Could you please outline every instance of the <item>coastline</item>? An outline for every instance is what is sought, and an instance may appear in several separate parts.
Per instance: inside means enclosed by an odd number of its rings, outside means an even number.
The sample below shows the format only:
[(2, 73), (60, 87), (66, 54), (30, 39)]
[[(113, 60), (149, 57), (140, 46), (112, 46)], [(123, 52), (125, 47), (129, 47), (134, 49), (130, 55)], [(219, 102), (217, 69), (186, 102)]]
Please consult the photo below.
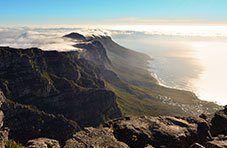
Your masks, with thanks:
[(190, 92), (194, 94), (195, 94), (195, 95), (200, 101), (204, 101), (212, 103), (217, 104), (217, 105), (222, 107), (226, 105), (222, 105), (222, 104), (215, 101), (210, 101), (204, 98), (202, 100), (201, 96), (202, 97), (197, 91), (197, 93), (191, 90), (187, 90), (183, 88), (175, 87), (164, 84), (163, 80), (155, 73), (152, 66), (151, 67), (153, 60), (154, 62), (154, 58), (151, 58), (151, 60), (148, 60), (147, 63), (147, 70), (150, 72), (151, 76), (157, 80), (158, 85), (171, 89), (175, 89), (181, 91), (185, 91)]

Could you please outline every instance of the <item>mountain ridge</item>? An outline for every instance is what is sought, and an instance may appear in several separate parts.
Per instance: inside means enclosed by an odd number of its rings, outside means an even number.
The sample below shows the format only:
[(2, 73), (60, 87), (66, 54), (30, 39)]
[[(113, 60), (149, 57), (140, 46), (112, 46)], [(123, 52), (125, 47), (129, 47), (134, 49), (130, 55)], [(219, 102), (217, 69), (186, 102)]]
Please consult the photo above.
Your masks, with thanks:
[[(44, 51), (38, 48), (18, 49), (7, 47), (0, 47), (0, 88), (6, 96), (7, 101), (2, 110), (6, 113), (5, 125), (14, 130), (9, 132), (10, 138), (15, 139), (24, 144), (29, 140), (43, 136), (46, 131), (47, 138), (52, 138), (59, 141), (61, 145), (65, 143), (67, 139), (79, 130), (89, 126), (97, 127), (101, 124), (111, 120), (121, 118), (125, 116), (157, 116), (161, 115), (168, 116), (175, 116), (198, 115), (202, 113), (213, 113), (221, 107), (217, 105), (209, 102), (199, 100), (193, 93), (164, 87), (159, 85), (156, 79), (152, 77), (147, 68), (147, 61), (151, 59), (147, 55), (130, 50), (121, 46), (116, 43), (108, 36), (96, 36), (86, 37), (77, 33), (73, 33), (70, 35), (65, 35), (64, 38), (70, 38), (76, 40), (84, 40), (81, 42), (75, 42), (75, 46), (84, 50), (64, 52), (52, 51)], [(24, 127), (11, 121), (15, 121), (13, 115), (20, 120), (26, 118), (23, 114), (35, 119), (33, 124), (24, 131), (24, 140), (20, 136), (20, 130), (17, 130), (17, 126)], [(62, 127), (60, 131), (65, 129), (69, 130), (69, 134), (62, 139), (61, 135), (57, 135), (56, 131), (51, 123), (57, 121)], [(44, 118), (44, 124), (38, 122), (37, 118)], [(41, 134), (28, 135), (32, 130)], [(54, 129), (47, 133), (45, 127), (49, 127)], [(25, 119), (23, 125), (30, 124)], [(105, 129), (105, 132), (110, 134), (109, 129)], [(71, 131), (64, 126), (72, 127)], [(19, 113), (12, 110), (14, 107)], [(32, 128), (33, 125), (39, 128)], [(96, 129), (91, 129), (91, 131), (96, 131)], [(111, 139), (115, 142), (117, 140)]]

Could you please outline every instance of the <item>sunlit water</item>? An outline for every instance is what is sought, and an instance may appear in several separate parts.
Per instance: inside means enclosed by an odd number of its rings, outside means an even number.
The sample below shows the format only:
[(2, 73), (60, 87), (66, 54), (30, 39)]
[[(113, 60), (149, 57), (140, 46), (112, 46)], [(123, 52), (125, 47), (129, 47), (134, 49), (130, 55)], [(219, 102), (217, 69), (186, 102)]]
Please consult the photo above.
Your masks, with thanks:
[(215, 102), (222, 105), (226, 105), (227, 103), (227, 45), (227, 39), (218, 37), (185, 37), (161, 35), (148, 35), (140, 33), (132, 33), (134, 34), (122, 35), (118, 35), (114, 36), (115, 41), (127, 47), (150, 55), (153, 59), (150, 63), (151, 70), (156, 74), (160, 82), (164, 85), (180, 89), (189, 90), (195, 92), (200, 99), (211, 101)]

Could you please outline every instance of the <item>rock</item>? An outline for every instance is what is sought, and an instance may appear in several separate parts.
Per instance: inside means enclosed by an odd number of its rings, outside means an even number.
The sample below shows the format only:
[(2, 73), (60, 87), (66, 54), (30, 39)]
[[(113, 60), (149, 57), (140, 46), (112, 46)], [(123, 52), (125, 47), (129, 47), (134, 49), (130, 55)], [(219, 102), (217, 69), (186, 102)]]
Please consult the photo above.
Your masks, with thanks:
[(194, 143), (194, 144), (189, 147), (191, 148), (205, 148), (205, 147), (198, 143)]
[(106, 49), (103, 47), (102, 43), (98, 41), (92, 40), (92, 41), (81, 43), (74, 45), (74, 46), (85, 50), (80, 54), (83, 54), (83, 57), (88, 60), (93, 62), (98, 65), (101, 66), (109, 67), (111, 64), (111, 62), (107, 55)]
[[(17, 103), (33, 106), (47, 113), (56, 115), (60, 114), (71, 120), (73, 120), (83, 126), (93, 126), (98, 125), (102, 122), (106, 121), (109, 119), (117, 118), (121, 116), (121, 112), (116, 102), (116, 96), (113, 92), (106, 89), (105, 84), (102, 78), (101, 67), (100, 67), (90, 60), (81, 57), (80, 53), (76, 51), (67, 52), (45, 51), (36, 48), (26, 49), (15, 49), (7, 47), (0, 47), (0, 86), (7, 97)], [(94, 49), (94, 58), (100, 61), (107, 58), (105, 50), (100, 43), (94, 42), (90, 42), (86, 46), (92, 53)]]
[[(197, 125), (206, 121), (202, 122), (195, 118), (190, 118), (190, 120), (186, 118), (174, 117), (148, 117), (133, 117), (128, 120), (119, 120), (109, 123), (113, 128), (114, 134), (117, 139), (125, 143), (131, 147), (144, 147), (150, 145), (157, 147), (188, 147), (192, 145), (195, 141), (201, 141), (207, 137), (207, 131), (208, 129), (205, 124)], [(204, 128), (203, 130), (199, 128)]]
[[(3, 111), (1, 109), (0, 112), (0, 146), (1, 148), (5, 148), (5, 144), (7, 140), (8, 142), (9, 130), (9, 129), (5, 127), (3, 127), (3, 123), (4, 115)], [(5, 101), (5, 97), (2, 91), (0, 89), (0, 108), (2, 109), (2, 105)]]
[(26, 148), (60, 148), (60, 145), (58, 141), (52, 139), (42, 138), (36, 138), (38, 139), (29, 140), (26, 145)]
[(214, 138), (214, 140), (207, 142), (206, 147), (209, 148), (227, 148), (227, 136), (222, 136)]
[(75, 132), (80, 130), (80, 128), (77, 124), (76, 122), (69, 120), (62, 116), (52, 115), (54, 114), (48, 114), (44, 112), (40, 111), (33, 107), (20, 104), (7, 100), (3, 103), (2, 107), (2, 111), (3, 110), (5, 114), (4, 125), (10, 129), (9, 134), (9, 138), (24, 144), (29, 140), (41, 137), (44, 137), (58, 140), (61, 143), (63, 143), (72, 136)]
[(211, 121), (211, 132), (213, 136), (222, 135), (227, 135), (227, 106), (225, 106), (224, 109), (217, 112), (215, 114)]
[(205, 120), (207, 120), (207, 118), (208, 118), (206, 114), (203, 114), (199, 115), (199, 117)]
[(128, 147), (125, 143), (117, 141), (118, 140), (114, 137), (112, 129), (108, 128), (98, 128), (100, 129), (92, 128), (85, 128), (84, 130), (79, 132), (74, 135), (72, 139), (67, 140), (66, 145), (65, 144), (64, 148), (75, 148), (82, 147), (80, 148), (95, 147), (103, 147), (120, 148), (128, 148)]

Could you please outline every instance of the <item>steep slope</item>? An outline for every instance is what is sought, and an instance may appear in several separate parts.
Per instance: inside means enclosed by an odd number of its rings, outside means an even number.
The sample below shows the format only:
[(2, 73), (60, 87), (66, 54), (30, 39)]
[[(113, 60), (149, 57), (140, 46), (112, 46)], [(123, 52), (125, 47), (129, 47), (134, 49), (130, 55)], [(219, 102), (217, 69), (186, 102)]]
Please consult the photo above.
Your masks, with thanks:
[(73, 136), (74, 133), (80, 130), (80, 128), (77, 124), (76, 122), (67, 119), (62, 116), (58, 115), (48, 114), (30, 106), (20, 104), (7, 100), (3, 104), (2, 109), (5, 114), (4, 121), (4, 126), (10, 129), (9, 132), (9, 138), (24, 144), (29, 140), (32, 139), (42, 137), (52, 138), (58, 140), (62, 144), (68, 139)]
[(81, 125), (97, 125), (101, 122), (114, 118), (120, 117), (121, 113), (116, 103), (116, 95), (112, 92), (106, 89), (104, 82), (101, 78), (101, 69), (93, 63), (80, 57), (78, 52), (69, 52), (43, 51), (37, 48), (27, 49), (15, 49), (7, 47), (0, 47), (0, 87), (7, 97), (17, 103), (31, 105), (47, 113), (64, 115), (67, 118), (76, 121)]
[[(150, 71), (148, 71), (148, 61), (152, 62), (150, 58), (145, 54), (136, 52), (123, 47), (114, 42), (110, 37), (106, 36), (96, 36), (92, 39), (102, 43), (104, 47), (107, 51), (107, 54), (112, 63), (112, 67), (110, 69), (116, 73), (121, 81), (121, 85), (115, 85), (111, 81), (108, 85), (109, 89), (116, 93), (118, 97), (117, 101), (123, 112), (127, 115), (188, 115), (192, 114), (197, 115), (204, 112), (214, 113), (215, 111), (219, 109), (219, 106), (213, 103), (199, 100), (196, 95), (191, 92), (169, 88), (159, 85), (156, 79), (152, 76)], [(127, 90), (125, 87), (122, 87), (122, 83), (127, 86)]]
[[(5, 126), (10, 128), (9, 137), (24, 143), (29, 140), (35, 138), (30, 144), (60, 141), (61, 146), (67, 139), (66, 147), (77, 146), (79, 145), (84, 147), (92, 145), (105, 146), (107, 145), (123, 147), (134, 146), (142, 142), (143, 145), (151, 145), (160, 146), (164, 145), (163, 140), (174, 146), (178, 146), (183, 142), (184, 146), (188, 146), (195, 142), (204, 135), (209, 137), (209, 126), (204, 120), (193, 117), (175, 117), (177, 115), (186, 115), (199, 114), (203, 112), (213, 113), (219, 106), (215, 104), (199, 100), (193, 93), (185, 91), (172, 89), (160, 86), (147, 69), (147, 60), (151, 60), (148, 56), (127, 49), (117, 44), (109, 37), (98, 36), (86, 37), (76, 33), (64, 36), (75, 40), (74, 46), (82, 50), (68, 52), (46, 51), (37, 48), (25, 49), (16, 49), (8, 47), (0, 47), (0, 88), (7, 97), (1, 108), (5, 114)], [(126, 115), (174, 115), (174, 117), (140, 117), (125, 118), (112, 121), (104, 125), (104, 128), (87, 128), (83, 129), (84, 126), (97, 126), (106, 121), (122, 117), (122, 113)], [(226, 120), (226, 111), (224, 110), (216, 114), (212, 122), (212, 133), (215, 133), (216, 129), (220, 124), (220, 116), (222, 121)], [(224, 132), (220, 130), (216, 135)], [(46, 139), (46, 138), (52, 138), (56, 140)], [(44, 139), (38, 139), (44, 137)]]
[[(19, 104), (7, 99), (6, 98), (1, 90), (0, 89), (1, 115), (1, 131), (0, 129), (1, 136), (1, 140), (5, 139), (5, 142), (7, 142), (9, 138), (24, 144), (29, 140), (32, 139), (39, 137), (45, 137), (57, 139), (62, 145), (68, 139), (72, 137), (74, 133), (75, 133), (81, 129), (76, 122), (67, 119), (60, 115), (58, 115), (48, 114), (42, 111), (40, 111), (36, 108), (31, 107), (31, 106)], [(4, 127), (2, 123), (4, 118)], [(7, 138), (3, 138), (6, 137), (7, 135)], [(3, 115), (4, 112), (4, 117)]]

